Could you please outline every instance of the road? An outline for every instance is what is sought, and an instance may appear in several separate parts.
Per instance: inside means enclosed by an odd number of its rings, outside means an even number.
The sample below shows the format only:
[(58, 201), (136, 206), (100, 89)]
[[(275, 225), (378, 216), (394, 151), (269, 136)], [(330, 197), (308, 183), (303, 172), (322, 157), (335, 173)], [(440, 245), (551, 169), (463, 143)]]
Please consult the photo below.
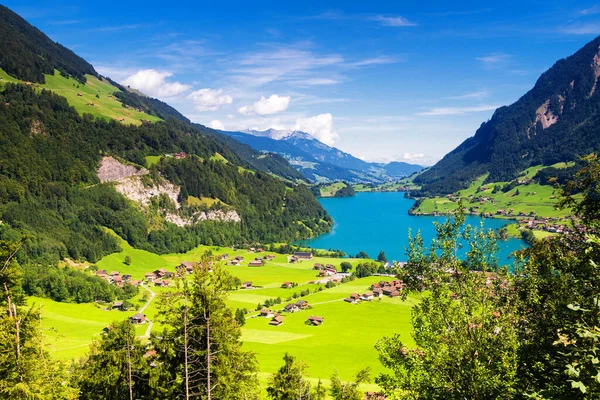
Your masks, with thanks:
[[(156, 293), (148, 287), (143, 284), (140, 285), (149, 292), (150, 292), (151, 296), (150, 297), (143, 307), (139, 310), (139, 313), (143, 314), (146, 309), (155, 297)], [(145, 334), (140, 338), (148, 338), (150, 335), (151, 330), (153, 325), (152, 321), (147, 319), (148, 323), (148, 325)]]

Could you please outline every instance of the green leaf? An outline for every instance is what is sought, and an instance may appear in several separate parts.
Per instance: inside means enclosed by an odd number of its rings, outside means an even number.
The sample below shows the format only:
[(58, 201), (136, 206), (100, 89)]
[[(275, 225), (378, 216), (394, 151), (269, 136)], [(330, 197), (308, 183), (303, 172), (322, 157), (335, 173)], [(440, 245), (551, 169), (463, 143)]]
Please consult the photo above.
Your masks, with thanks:
[(582, 382), (576, 381), (571, 381), (572, 388), (576, 388), (580, 390), (581, 392), (585, 394), (587, 392), (587, 388), (586, 387)]

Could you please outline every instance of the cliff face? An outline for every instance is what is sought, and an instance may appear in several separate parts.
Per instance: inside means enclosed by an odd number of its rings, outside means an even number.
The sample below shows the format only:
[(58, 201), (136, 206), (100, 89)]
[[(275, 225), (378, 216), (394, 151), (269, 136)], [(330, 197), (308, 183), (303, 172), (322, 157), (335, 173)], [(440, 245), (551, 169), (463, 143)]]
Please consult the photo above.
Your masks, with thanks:
[(148, 170), (124, 164), (112, 157), (104, 157), (101, 162), (98, 171), (99, 180), (104, 183), (113, 182), (116, 190), (130, 200), (139, 206), (142, 210), (147, 211), (152, 207), (153, 199), (160, 203), (159, 198), (168, 199), (170, 206), (159, 206), (159, 212), (166, 221), (181, 227), (194, 225), (203, 221), (216, 221), (237, 223), (241, 222), (241, 218), (235, 210), (213, 210), (207, 211), (181, 212), (184, 205), (179, 202), (180, 187), (163, 178), (159, 182), (151, 181), (144, 182), (142, 177), (148, 174)]
[(416, 178), (415, 182), (423, 186), (422, 194), (437, 194), (450, 193), (466, 187), (479, 176), (489, 172), (488, 182), (514, 179), (520, 171), (532, 165), (541, 164), (547, 165), (562, 161), (571, 161), (583, 155), (600, 150), (600, 96), (596, 88), (600, 73), (600, 38), (596, 38), (570, 57), (560, 60), (540, 76), (534, 87), (514, 104), (497, 109), (490, 120), (482, 124), (473, 137), (466, 140), (434, 166)]

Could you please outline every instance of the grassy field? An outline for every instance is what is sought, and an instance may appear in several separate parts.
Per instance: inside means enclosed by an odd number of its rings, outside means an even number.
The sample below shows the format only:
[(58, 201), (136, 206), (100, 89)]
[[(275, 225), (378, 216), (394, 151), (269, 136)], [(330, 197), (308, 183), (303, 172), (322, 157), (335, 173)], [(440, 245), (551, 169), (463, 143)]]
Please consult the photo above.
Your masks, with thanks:
[(396, 181), (386, 182), (378, 185), (366, 184), (358, 184), (354, 185), (355, 192), (390, 192), (401, 191), (407, 189), (412, 190), (420, 188), (413, 183), (411, 178), (405, 178)]
[[(34, 84), (35, 87), (51, 90), (66, 98), (69, 103), (81, 114), (88, 113), (100, 118), (109, 120), (114, 119), (126, 124), (141, 124), (141, 120), (147, 120), (153, 122), (160, 121), (160, 118), (143, 113), (130, 108), (123, 107), (120, 101), (111, 95), (120, 90), (104, 80), (100, 80), (94, 76), (86, 75), (87, 81), (85, 85), (79, 82), (74, 79), (61, 76), (57, 70), (54, 75), (45, 75), (46, 84)], [(0, 69), (0, 84), (7, 82), (19, 83), (19, 80), (9, 76), (6, 72)]]
[[(544, 217), (563, 218), (570, 215), (570, 210), (564, 209), (557, 209), (559, 199), (555, 190), (552, 186), (530, 183), (519, 185), (505, 193), (501, 191), (494, 193), (494, 187), (508, 184), (508, 182), (483, 183), (488, 176), (484, 175), (471, 184), (469, 188), (456, 192), (454, 197), (463, 199), (464, 206), (468, 209), (472, 207), (479, 213), (490, 213), (495, 215), (498, 210), (508, 210), (513, 209), (513, 216), (521, 212), (526, 213), (535, 212), (537, 216)], [(444, 213), (454, 211), (459, 204), (445, 197), (436, 197), (423, 200), (415, 212), (419, 214), (431, 214), (435, 212)], [(530, 167), (524, 171), (524, 176), (531, 178), (541, 167)], [(492, 200), (481, 204), (473, 197), (486, 197)]]
[[(400, 333), (411, 343), (410, 310), (418, 299), (410, 298), (404, 302), (399, 299), (385, 299), (353, 305), (342, 301), (353, 292), (364, 293), (372, 283), (392, 278), (372, 277), (360, 279), (328, 289), (317, 291), (322, 285), (308, 283), (317, 279), (317, 272), (312, 269), (315, 263), (332, 264), (338, 267), (343, 260), (356, 264), (361, 260), (316, 257), (312, 260), (291, 264), (287, 262), (287, 256), (278, 254), (263, 267), (249, 267), (248, 262), (256, 257), (256, 253), (246, 250), (201, 246), (185, 254), (158, 255), (133, 248), (122, 240), (122, 251), (105, 257), (96, 264), (98, 268), (130, 274), (135, 278), (141, 278), (147, 272), (162, 268), (173, 271), (180, 262), (197, 260), (205, 251), (210, 250), (215, 254), (243, 255), (245, 262), (240, 266), (225, 266), (227, 270), (242, 281), (252, 281), (256, 289), (231, 291), (227, 302), (232, 309), (245, 308), (250, 311), (243, 332), (244, 349), (256, 352), (260, 365), (262, 383), (282, 364), (283, 353), (289, 352), (308, 364), (310, 377), (327, 381), (336, 368), (343, 379), (350, 379), (360, 368), (371, 367), (374, 373), (381, 371), (374, 345), (382, 336)], [(135, 312), (103, 311), (101, 306), (93, 304), (68, 304), (32, 297), (30, 303), (42, 306), (43, 323), (50, 352), (61, 359), (77, 358), (83, 355), (93, 339), (99, 337), (102, 329), (113, 321), (127, 318)], [(308, 288), (312, 292), (303, 298), (311, 305), (310, 309), (287, 315), (282, 326), (276, 327), (269, 325), (269, 319), (258, 317), (255, 311), (257, 304), (269, 299), (280, 297), (284, 302), (271, 308), (278, 312), (292, 295)], [(317, 328), (305, 323), (309, 314), (325, 317), (325, 323)], [(158, 303), (155, 299), (144, 312), (152, 321), (156, 317)], [(300, 286), (290, 289), (280, 288), (284, 281), (296, 282)], [(150, 287), (158, 294), (173, 289)], [(124, 264), (125, 255), (131, 257), (131, 265)], [(141, 336), (147, 327), (139, 326), (138, 332)], [(142, 305), (141, 294), (133, 302)], [(157, 330), (161, 327), (155, 324), (152, 330)]]
[(323, 197), (333, 197), (339, 190), (344, 188), (348, 185), (342, 182), (336, 182), (322, 187), (320, 187), (320, 196)]

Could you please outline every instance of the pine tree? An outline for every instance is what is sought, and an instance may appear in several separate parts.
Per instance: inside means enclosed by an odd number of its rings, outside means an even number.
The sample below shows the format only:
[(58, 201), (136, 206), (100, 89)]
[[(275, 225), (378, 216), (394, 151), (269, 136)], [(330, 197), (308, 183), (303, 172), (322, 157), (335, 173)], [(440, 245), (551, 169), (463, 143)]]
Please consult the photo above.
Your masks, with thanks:
[(257, 398), (258, 383), (256, 374), (258, 367), (254, 354), (241, 349), (241, 329), (226, 303), (227, 291), (231, 285), (232, 276), (215, 261), (213, 257), (205, 254), (189, 280), (185, 277), (178, 281), (178, 290), (164, 295), (160, 313), (161, 321), (168, 326), (159, 337), (153, 337), (152, 341), (159, 354), (158, 361), (164, 365), (163, 372), (167, 375), (166, 379), (180, 384), (174, 385), (170, 397), (217, 399), (242, 398), (249, 399)]
[(270, 379), (267, 389), (267, 393), (272, 400), (309, 400), (311, 397), (311, 386), (309, 382), (304, 379), (306, 365), (287, 353), (283, 356), (284, 364)]
[(145, 357), (146, 347), (140, 340), (136, 338), (134, 327), (129, 320), (114, 322), (107, 331), (102, 338), (93, 343), (88, 354), (80, 363), (76, 370), (79, 386), (81, 391), (80, 398), (92, 400), (127, 399), (156, 399), (153, 389), (150, 384), (151, 369)]

